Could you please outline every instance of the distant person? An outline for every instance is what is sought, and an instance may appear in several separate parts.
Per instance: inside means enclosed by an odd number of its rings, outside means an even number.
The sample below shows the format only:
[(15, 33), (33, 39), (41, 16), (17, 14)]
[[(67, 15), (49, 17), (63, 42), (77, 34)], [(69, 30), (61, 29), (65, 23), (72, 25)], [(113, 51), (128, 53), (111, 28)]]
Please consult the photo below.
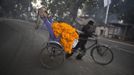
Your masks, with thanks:
[(50, 16), (49, 15), (46, 8), (44, 7), (42, 7), (38, 9), (37, 22), (36, 30), (37, 29), (41, 26), (39, 25), (44, 25), (43, 22), (44, 24), (44, 20), (49, 19), (49, 22), (52, 23), (53, 22), (53, 18)]

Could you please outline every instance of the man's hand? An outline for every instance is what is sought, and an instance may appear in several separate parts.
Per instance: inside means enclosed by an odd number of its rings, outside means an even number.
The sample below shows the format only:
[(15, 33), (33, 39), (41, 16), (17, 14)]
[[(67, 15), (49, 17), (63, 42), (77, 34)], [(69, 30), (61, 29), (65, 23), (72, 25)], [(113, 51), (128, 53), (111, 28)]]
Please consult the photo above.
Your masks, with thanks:
[(84, 32), (77, 29), (76, 32), (77, 30), (78, 34), (84, 34)]

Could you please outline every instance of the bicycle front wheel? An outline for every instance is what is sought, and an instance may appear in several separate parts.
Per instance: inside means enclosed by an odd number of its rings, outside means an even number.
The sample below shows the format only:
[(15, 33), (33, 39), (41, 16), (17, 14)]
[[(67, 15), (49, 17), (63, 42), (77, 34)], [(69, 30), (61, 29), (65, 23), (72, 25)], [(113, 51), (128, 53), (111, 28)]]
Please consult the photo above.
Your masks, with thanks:
[(109, 47), (103, 46), (98, 46), (94, 47), (91, 51), (91, 56), (94, 61), (95, 62), (102, 65), (106, 65), (112, 62), (113, 58), (113, 53)]
[(60, 66), (62, 65), (60, 64), (63, 64), (65, 56), (62, 48), (61, 48), (56, 44), (50, 44), (46, 45), (46, 47), (42, 49), (41, 53), (40, 54), (40, 61), (43, 66), (48, 69), (54, 69)]

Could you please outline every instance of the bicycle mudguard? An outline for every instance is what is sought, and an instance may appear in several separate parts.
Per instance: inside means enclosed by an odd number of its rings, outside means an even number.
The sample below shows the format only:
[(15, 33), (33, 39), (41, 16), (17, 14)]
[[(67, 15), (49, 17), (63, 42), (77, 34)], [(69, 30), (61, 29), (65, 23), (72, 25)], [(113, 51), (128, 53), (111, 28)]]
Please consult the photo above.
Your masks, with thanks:
[(53, 44), (57, 45), (61, 48), (63, 48), (61, 44), (59, 42), (55, 41), (49, 41), (48, 44)]

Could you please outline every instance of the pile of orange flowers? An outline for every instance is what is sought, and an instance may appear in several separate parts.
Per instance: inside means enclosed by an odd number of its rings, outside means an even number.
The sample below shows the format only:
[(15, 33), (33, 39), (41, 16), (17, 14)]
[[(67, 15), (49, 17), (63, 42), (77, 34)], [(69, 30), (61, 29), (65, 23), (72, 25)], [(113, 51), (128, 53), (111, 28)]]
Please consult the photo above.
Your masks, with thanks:
[(54, 34), (57, 38), (60, 37), (60, 43), (64, 48), (64, 50), (65, 52), (70, 54), (71, 52), (72, 54), (72, 46), (74, 42), (74, 40), (79, 38), (79, 35), (77, 33), (75, 28), (74, 28), (70, 25), (64, 22), (55, 22), (52, 24), (52, 28), (54, 32)]

